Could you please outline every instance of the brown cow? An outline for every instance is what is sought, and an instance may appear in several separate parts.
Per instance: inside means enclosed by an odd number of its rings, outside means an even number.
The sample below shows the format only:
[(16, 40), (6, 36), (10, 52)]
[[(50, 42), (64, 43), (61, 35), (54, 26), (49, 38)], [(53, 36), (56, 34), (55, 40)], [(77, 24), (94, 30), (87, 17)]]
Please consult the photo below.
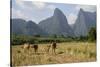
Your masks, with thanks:
[(33, 48), (34, 46), (34, 49), (35, 53), (36, 53), (38, 49), (38, 45), (34, 44)]
[(29, 49), (30, 48), (30, 44), (29, 43), (25, 43), (23, 47), (25, 49)]
[(55, 49), (56, 50), (57, 45), (56, 42), (53, 42), (52, 47), (52, 53), (53, 51), (56, 55)]
[(36, 53), (38, 49), (38, 45), (34, 44), (35, 45), (30, 45), (29, 43), (25, 43), (23, 47), (26, 51), (26, 49), (34, 48), (34, 52)]

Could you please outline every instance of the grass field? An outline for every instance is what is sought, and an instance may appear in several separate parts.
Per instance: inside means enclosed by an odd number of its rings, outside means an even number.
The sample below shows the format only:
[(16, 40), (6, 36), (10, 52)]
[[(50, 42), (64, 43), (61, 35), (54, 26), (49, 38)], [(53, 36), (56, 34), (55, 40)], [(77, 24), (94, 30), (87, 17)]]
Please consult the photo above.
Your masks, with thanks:
[(28, 50), (23, 49), (22, 46), (24, 45), (20, 45), (12, 46), (12, 60), (11, 58), (12, 62), (12, 65), (15, 66), (21, 66), (25, 65), (25, 66), (29, 65), (33, 65), (48, 64), (57, 64), (66, 63), (81, 62), (85, 62), (96, 61), (96, 43), (92, 43), (78, 42), (67, 42), (63, 43), (57, 43), (57, 45), (56, 54), (52, 53), (52, 52), (51, 48), (49, 53), (46, 52), (46, 45), (49, 45), (47, 44), (37, 44), (39, 45), (39, 49), (37, 54), (34, 53), (34, 49), (32, 48), (31, 48)]

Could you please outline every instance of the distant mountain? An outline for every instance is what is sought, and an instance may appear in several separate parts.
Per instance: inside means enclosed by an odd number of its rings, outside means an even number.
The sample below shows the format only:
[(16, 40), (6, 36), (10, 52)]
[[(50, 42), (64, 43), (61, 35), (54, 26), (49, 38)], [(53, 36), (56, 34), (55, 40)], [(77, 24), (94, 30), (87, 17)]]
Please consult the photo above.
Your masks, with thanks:
[(75, 35), (74, 34), (73, 31), (69, 25), (65, 15), (63, 13), (60, 9), (56, 8), (54, 11), (54, 12), (53, 16), (50, 17), (42, 21), (40, 21), (39, 26), (44, 30), (50, 35), (56, 34), (57, 35), (71, 36)]
[(39, 35), (37, 34), (42, 35), (58, 35), (59, 37), (59, 35), (63, 36), (61, 35), (66, 36), (86, 36), (88, 33), (91, 27), (96, 27), (96, 12), (87, 12), (81, 9), (80, 10), (77, 18), (74, 24), (70, 25), (69, 25), (65, 15), (63, 13), (60, 9), (56, 8), (54, 11), (54, 12), (53, 16), (50, 17), (46, 19), (39, 22), (39, 24), (34, 23), (36, 22), (30, 21), (26, 21), (22, 19), (11, 19), (11, 34), (14, 34), (12, 33), (17, 34), (32, 35)]
[(43, 31), (36, 23), (32, 21), (28, 21), (26, 25), (27, 35), (38, 35), (36, 34), (43, 35), (47, 35), (46, 32)]
[(95, 27), (96, 25), (96, 12), (87, 12), (82, 9), (80, 9), (78, 16), (74, 25), (73, 24), (73, 28), (75, 36), (86, 36), (88, 33), (91, 27)]
[(25, 20), (21, 19), (11, 19), (10, 24), (11, 22), (11, 33), (18, 34), (25, 34), (26, 30), (25, 28), (26, 22)]
[(48, 35), (36, 24), (34, 23), (36, 22), (30, 21), (26, 22), (25, 20), (21, 19), (11, 19), (11, 28), (12, 26), (11, 30), (12, 28), (11, 32), (15, 34), (19, 34), (30, 35), (39, 35), (37, 34), (42, 35)]

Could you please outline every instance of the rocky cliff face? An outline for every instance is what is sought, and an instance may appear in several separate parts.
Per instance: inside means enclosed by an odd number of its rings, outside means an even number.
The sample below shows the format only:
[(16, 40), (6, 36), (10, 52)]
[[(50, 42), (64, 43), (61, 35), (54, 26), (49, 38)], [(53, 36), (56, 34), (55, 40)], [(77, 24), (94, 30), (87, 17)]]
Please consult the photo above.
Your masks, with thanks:
[(68, 26), (68, 22), (66, 18), (66, 17), (60, 9), (56, 8), (54, 11), (54, 12), (53, 16), (48, 18), (44, 20), (39, 23), (39, 26), (43, 29), (50, 35), (56, 34), (57, 35), (71, 36), (75, 35), (74, 34), (73, 31), (69, 25)]
[(54, 14), (50, 17), (44, 20), (43, 20), (38, 24), (36, 24), (36, 23), (32, 21), (28, 21), (28, 22), (22, 19), (11, 19), (11, 32), (15, 34), (19, 34), (30, 35), (39, 35), (37, 34), (42, 35), (56, 35), (60, 36), (58, 35), (69, 36), (86, 36), (88, 33), (91, 27), (95, 27), (96, 25), (96, 12), (87, 12), (81, 9), (80, 10), (77, 18), (75, 22), (76, 23), (72, 25), (72, 27), (69, 25), (65, 15), (63, 13), (60, 9), (57, 8), (54, 10)]
[(95, 12), (91, 13), (93, 12), (85, 12), (84, 10), (80, 9), (78, 16), (74, 25), (73, 28), (75, 36), (86, 36), (88, 33), (91, 27), (95, 27), (96, 25), (96, 13)]

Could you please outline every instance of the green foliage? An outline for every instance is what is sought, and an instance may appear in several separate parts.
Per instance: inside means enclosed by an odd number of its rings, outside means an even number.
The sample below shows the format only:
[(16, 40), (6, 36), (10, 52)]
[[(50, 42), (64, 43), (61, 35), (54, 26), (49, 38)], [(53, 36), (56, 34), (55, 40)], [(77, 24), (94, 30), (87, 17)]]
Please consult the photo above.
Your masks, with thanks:
[(32, 37), (27, 36), (23, 35), (12, 35), (11, 38), (11, 44), (14, 45), (19, 45), (29, 42), (30, 43), (34, 43), (34, 38)]
[(33, 35), (36, 37), (40, 37), (40, 35)]
[(89, 31), (89, 35), (87, 36), (74, 37), (68, 36), (69, 37), (65, 37), (62, 35), (58, 36), (56, 35), (52, 35), (47, 37), (43, 37), (39, 35), (29, 36), (25, 35), (21, 35), (11, 34), (11, 44), (14, 45), (20, 45), (26, 43), (34, 44), (35, 42), (35, 44), (44, 43), (51, 43), (55, 41), (58, 43), (65, 42), (69, 42), (76, 41), (83, 42), (88, 41), (86, 40), (92, 41), (96, 40), (96, 32), (95, 28), (93, 28)]
[(92, 27), (89, 32), (88, 35), (88, 40), (91, 41), (96, 41), (96, 28), (94, 27)]
[(81, 36), (77, 37), (71, 37), (71, 41), (72, 40), (80, 42), (86, 42), (88, 38), (87, 36)]
[(28, 43), (32, 44), (37, 43), (35, 44), (40, 43), (51, 43), (55, 41), (58, 43), (63, 42), (69, 42), (73, 41), (73, 39), (68, 37), (64, 38), (66, 37), (62, 38), (64, 37), (57, 37), (55, 34), (55, 37), (50, 36), (52, 37), (42, 37), (38, 36), (34, 35), (36, 36), (32, 36), (20, 35), (12, 35), (11, 38), (11, 44), (14, 45), (20, 45), (28, 42)]
[(57, 38), (57, 35), (55, 34), (54, 33), (53, 38)]

